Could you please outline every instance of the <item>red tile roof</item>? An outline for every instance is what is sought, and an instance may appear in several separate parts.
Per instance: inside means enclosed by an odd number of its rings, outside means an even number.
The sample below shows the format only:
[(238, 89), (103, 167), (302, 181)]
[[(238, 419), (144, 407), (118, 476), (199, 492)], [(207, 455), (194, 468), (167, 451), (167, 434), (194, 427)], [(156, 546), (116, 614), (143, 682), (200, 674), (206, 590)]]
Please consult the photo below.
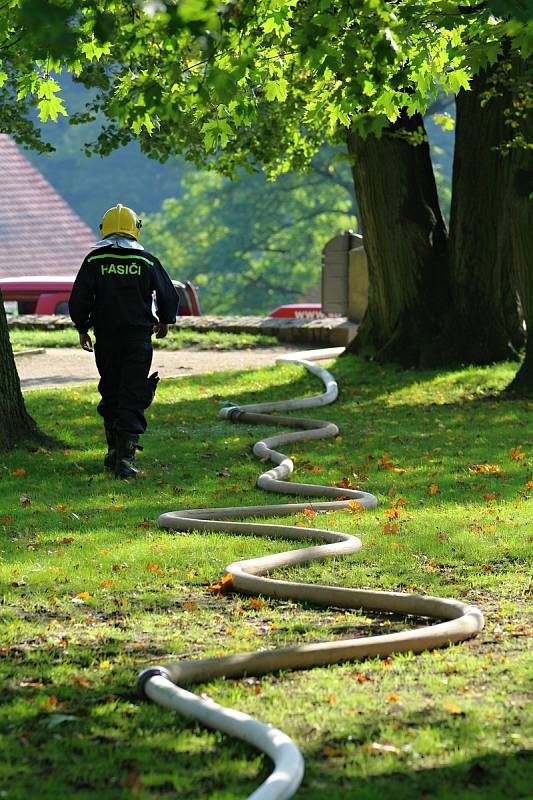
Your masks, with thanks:
[(56, 275), (75, 274), (88, 251), (93, 248), (97, 238), (90, 229), (60, 196), (44, 177), (21, 153), (12, 139), (7, 134), (0, 134), (0, 277), (12, 277), (26, 275)]

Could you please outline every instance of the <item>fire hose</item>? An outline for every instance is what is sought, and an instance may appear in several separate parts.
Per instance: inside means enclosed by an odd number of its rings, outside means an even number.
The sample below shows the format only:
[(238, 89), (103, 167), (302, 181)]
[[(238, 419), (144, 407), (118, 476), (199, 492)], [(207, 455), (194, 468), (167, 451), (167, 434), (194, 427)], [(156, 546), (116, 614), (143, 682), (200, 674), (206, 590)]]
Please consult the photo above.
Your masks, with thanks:
[(344, 347), (280, 356), (275, 363), (288, 362), (302, 366), (323, 382), (324, 392), (299, 399), (225, 407), (220, 413), (221, 417), (235, 422), (292, 427), (302, 430), (272, 436), (257, 442), (253, 448), (253, 454), (276, 465), (258, 477), (257, 486), (268, 491), (310, 497), (342, 498), (333, 501), (183, 510), (165, 513), (158, 518), (161, 527), (178, 531), (223, 531), (230, 534), (242, 533), (289, 539), (314, 539), (321, 544), (231, 563), (224, 570), (231, 578), (231, 589), (247, 594), (301, 601), (318, 606), (373, 610), (445, 620), (415, 629), (378, 636), (321, 642), (279, 649), (196, 660), (184, 660), (147, 668), (138, 676), (138, 689), (141, 696), (251, 744), (268, 755), (274, 763), (274, 770), (263, 784), (249, 796), (248, 800), (286, 800), (296, 792), (303, 778), (304, 762), (299, 749), (286, 734), (241, 712), (218, 705), (208, 697), (198, 696), (180, 687), (223, 677), (235, 678), (258, 675), (289, 669), (302, 669), (408, 651), (415, 653), (461, 641), (476, 635), (483, 628), (483, 616), (479, 609), (454, 599), (395, 592), (367, 590), (277, 580), (268, 576), (275, 569), (357, 552), (362, 546), (361, 540), (350, 534), (317, 528), (234, 521), (238, 519), (287, 515), (293, 515), (310, 508), (315, 512), (345, 509), (355, 502), (362, 508), (374, 508), (378, 502), (372, 494), (358, 490), (287, 481), (294, 468), (293, 461), (276, 448), (290, 443), (335, 437), (340, 431), (332, 422), (302, 417), (274, 415), (269, 412), (290, 411), (328, 405), (338, 397), (338, 386), (331, 373), (311, 362), (340, 356)]

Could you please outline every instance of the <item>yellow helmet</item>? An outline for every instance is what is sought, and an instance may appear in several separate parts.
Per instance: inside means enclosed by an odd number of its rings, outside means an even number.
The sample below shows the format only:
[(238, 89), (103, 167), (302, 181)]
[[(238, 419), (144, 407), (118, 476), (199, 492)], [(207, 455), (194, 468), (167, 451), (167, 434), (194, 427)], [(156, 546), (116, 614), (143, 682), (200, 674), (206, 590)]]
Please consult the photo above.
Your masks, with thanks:
[(129, 235), (138, 241), (142, 222), (133, 210), (120, 204), (109, 209), (104, 215), (100, 225), (100, 229), (104, 238), (112, 234), (118, 234)]

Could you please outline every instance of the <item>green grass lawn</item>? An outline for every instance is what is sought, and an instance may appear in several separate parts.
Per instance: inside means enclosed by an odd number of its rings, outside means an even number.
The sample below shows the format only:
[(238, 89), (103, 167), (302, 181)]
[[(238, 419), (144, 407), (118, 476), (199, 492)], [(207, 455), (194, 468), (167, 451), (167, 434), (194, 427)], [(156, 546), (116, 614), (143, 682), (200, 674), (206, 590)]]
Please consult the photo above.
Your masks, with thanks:
[[(227, 333), (214, 330), (202, 332), (191, 330), (182, 330), (178, 328), (171, 328), (167, 337), (163, 339), (153, 338), (154, 347), (159, 349), (176, 350), (184, 349), (203, 350), (209, 349), (218, 350), (245, 349), (270, 345), (278, 345), (279, 341), (275, 337), (242, 333)], [(79, 347), (79, 335), (72, 327), (62, 330), (24, 329), (15, 329), (10, 331), (10, 338), (14, 352), (32, 348)]]
[[(218, 599), (208, 588), (232, 560), (299, 546), (294, 542), (213, 534), (176, 535), (156, 528), (159, 513), (187, 507), (285, 502), (254, 487), (260, 466), (249, 450), (255, 440), (276, 429), (235, 424), (217, 419), (221, 401), (248, 402), (316, 393), (318, 381), (295, 366), (200, 376), (163, 382), (149, 414), (150, 425), (139, 460), (147, 474), (136, 482), (117, 483), (101, 470), (103, 437), (95, 410), (98, 398), (94, 386), (35, 391), (27, 396), (28, 409), (44, 429), (64, 443), (58, 450), (17, 450), (0, 457), (0, 577), (2, 581), (0, 667), (0, 797), (50, 799), (243, 798), (270, 772), (269, 760), (245, 745), (135, 698), (137, 671), (149, 664), (334, 638), (392, 631), (419, 621), (355, 611), (313, 609), (286, 602), (250, 603), (250, 598), (230, 594)], [(482, 637), (443, 650), (241, 680), (219, 680), (195, 689), (280, 727), (295, 739), (306, 759), (306, 776), (297, 797), (309, 800), (375, 800), (527, 798), (532, 780), (529, 744), (527, 629), (528, 556), (531, 552), (533, 483), (531, 401), (499, 399), (494, 394), (510, 381), (515, 365), (436, 372), (397, 371), (346, 356), (332, 367), (341, 387), (339, 401), (314, 415), (335, 420), (342, 430), (337, 440), (295, 445), (296, 481), (356, 484), (378, 496), (379, 509), (361, 514), (341, 512), (318, 516), (309, 523), (357, 533), (365, 548), (354, 556), (275, 573), (321, 583), (420, 592), (460, 598), (481, 606), (487, 622)]]

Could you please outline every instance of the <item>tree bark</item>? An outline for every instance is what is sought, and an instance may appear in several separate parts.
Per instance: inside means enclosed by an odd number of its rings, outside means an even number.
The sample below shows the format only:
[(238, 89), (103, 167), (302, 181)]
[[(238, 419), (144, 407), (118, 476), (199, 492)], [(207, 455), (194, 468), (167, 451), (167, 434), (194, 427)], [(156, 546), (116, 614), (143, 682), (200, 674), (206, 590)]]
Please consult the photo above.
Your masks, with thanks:
[(20, 383), (10, 342), (5, 312), (0, 291), (0, 450), (10, 449), (17, 444), (41, 438), (37, 426), (26, 410), (21, 390)]
[(377, 360), (398, 362), (405, 366), (424, 366), (448, 363), (452, 357), (443, 338), (442, 316), (450, 307), (449, 299), (446, 225), (440, 209), (427, 139), (416, 145), (412, 144), (410, 138), (425, 133), (422, 116), (402, 114), (398, 121), (387, 129), (379, 140), (373, 134), (363, 139), (353, 129), (349, 133), (347, 142), (353, 165), (353, 175), (369, 269), (369, 300), (367, 312), (351, 349), (362, 353), (371, 352)]
[[(510, 103), (507, 93), (501, 93), (480, 104), (484, 93), (491, 89), (494, 74), (500, 67), (496, 65), (474, 77), (470, 91), (461, 90), (456, 99), (456, 133), (453, 172), (450, 226), (450, 274), (453, 304), (456, 314), (448, 334), (450, 338), (461, 339), (464, 362), (485, 363), (517, 357), (524, 340), (518, 302), (516, 273), (514, 262), (517, 255), (516, 230), (508, 201), (511, 175), (511, 157), (503, 155), (502, 146), (509, 137), (509, 129), (505, 124), (504, 112)], [(526, 236), (525, 230), (519, 235)]]

